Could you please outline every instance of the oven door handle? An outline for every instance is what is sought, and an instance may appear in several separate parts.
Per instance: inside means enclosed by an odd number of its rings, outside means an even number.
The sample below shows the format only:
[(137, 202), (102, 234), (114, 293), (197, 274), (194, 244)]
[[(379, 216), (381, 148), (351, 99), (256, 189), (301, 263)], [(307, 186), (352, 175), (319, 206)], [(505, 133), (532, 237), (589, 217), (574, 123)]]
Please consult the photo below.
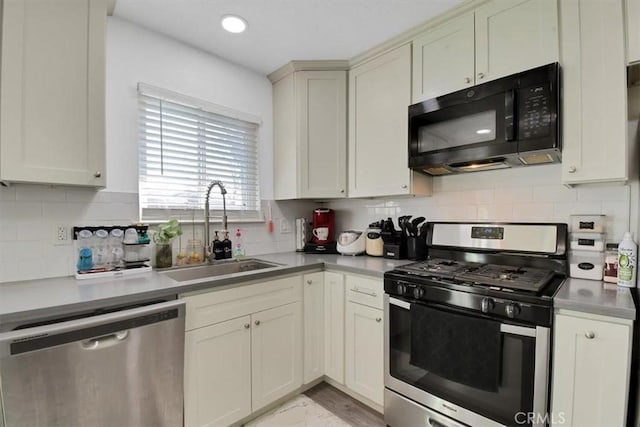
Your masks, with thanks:
[(515, 335), (531, 337), (536, 338), (536, 328), (525, 327), (502, 323), (500, 326), (500, 333), (507, 333)]
[(410, 303), (393, 297), (389, 297), (389, 304), (397, 306), (403, 308), (407, 310), (410, 310), (411, 305)]

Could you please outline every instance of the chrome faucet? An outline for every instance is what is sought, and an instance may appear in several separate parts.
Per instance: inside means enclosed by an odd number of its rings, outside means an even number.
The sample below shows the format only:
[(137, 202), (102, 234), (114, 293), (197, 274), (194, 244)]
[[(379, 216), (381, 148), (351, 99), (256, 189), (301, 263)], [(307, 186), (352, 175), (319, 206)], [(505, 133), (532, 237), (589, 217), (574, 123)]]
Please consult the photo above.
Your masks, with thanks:
[(223, 201), (223, 211), (222, 224), (223, 232), (227, 232), (227, 224), (226, 201), (225, 196), (227, 192), (222, 182), (214, 179), (208, 186), (206, 194), (205, 209), (204, 240), (205, 238), (204, 255), (209, 262), (213, 261), (213, 252), (211, 247), (210, 232), (210, 214), (209, 203), (211, 190), (215, 186), (219, 186)]

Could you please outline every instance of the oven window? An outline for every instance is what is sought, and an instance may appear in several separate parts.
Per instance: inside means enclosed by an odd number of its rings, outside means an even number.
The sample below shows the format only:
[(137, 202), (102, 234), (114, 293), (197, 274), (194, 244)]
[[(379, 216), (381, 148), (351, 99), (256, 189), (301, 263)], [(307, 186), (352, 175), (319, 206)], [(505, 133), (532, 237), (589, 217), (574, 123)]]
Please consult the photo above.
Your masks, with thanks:
[(496, 110), (491, 110), (478, 113), (434, 123), (423, 126), (419, 129), (419, 142), (418, 146), (419, 152), (426, 152), (489, 141), (496, 140)]
[[(391, 376), (440, 398), (468, 409), (474, 412), (508, 426), (519, 426), (514, 417), (519, 412), (533, 412), (535, 354), (535, 338), (505, 333), (501, 334), (500, 374), (497, 389), (492, 391), (472, 386), (443, 377), (411, 364), (411, 317), (410, 310), (389, 304), (389, 371)], [(435, 325), (420, 325), (421, 328), (439, 328)], [(469, 316), (468, 321), (473, 322), (475, 317)]]

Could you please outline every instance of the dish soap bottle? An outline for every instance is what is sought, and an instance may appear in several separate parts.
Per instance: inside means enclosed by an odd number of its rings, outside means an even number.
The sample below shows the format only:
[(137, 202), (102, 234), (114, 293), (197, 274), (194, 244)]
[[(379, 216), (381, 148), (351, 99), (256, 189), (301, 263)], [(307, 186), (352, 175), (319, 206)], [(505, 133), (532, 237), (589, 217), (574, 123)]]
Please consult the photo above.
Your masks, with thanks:
[(637, 245), (633, 240), (630, 232), (625, 232), (623, 239), (618, 246), (618, 280), (617, 282), (618, 286), (632, 288), (636, 286), (637, 264)]
[(229, 235), (228, 231), (224, 231), (224, 239), (222, 242), (224, 254), (223, 258), (227, 259), (232, 257), (232, 243), (230, 239), (229, 240)]
[(245, 255), (245, 250), (243, 246), (241, 229), (239, 227), (236, 231), (235, 237), (234, 250), (233, 257), (237, 259), (243, 258)]
[(224, 243), (219, 240), (218, 231), (215, 231), (215, 235), (213, 243), (213, 248), (214, 258), (215, 260), (219, 260), (224, 258), (224, 251), (223, 244)]

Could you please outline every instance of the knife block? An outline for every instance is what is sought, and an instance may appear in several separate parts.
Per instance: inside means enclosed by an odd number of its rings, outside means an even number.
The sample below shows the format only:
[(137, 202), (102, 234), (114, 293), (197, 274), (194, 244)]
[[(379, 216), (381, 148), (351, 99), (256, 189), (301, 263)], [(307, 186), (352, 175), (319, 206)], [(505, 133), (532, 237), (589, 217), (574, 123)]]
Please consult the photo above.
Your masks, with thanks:
[(383, 257), (391, 259), (407, 259), (407, 248), (406, 235), (400, 231), (382, 231), (381, 234), (384, 243), (383, 248)]

